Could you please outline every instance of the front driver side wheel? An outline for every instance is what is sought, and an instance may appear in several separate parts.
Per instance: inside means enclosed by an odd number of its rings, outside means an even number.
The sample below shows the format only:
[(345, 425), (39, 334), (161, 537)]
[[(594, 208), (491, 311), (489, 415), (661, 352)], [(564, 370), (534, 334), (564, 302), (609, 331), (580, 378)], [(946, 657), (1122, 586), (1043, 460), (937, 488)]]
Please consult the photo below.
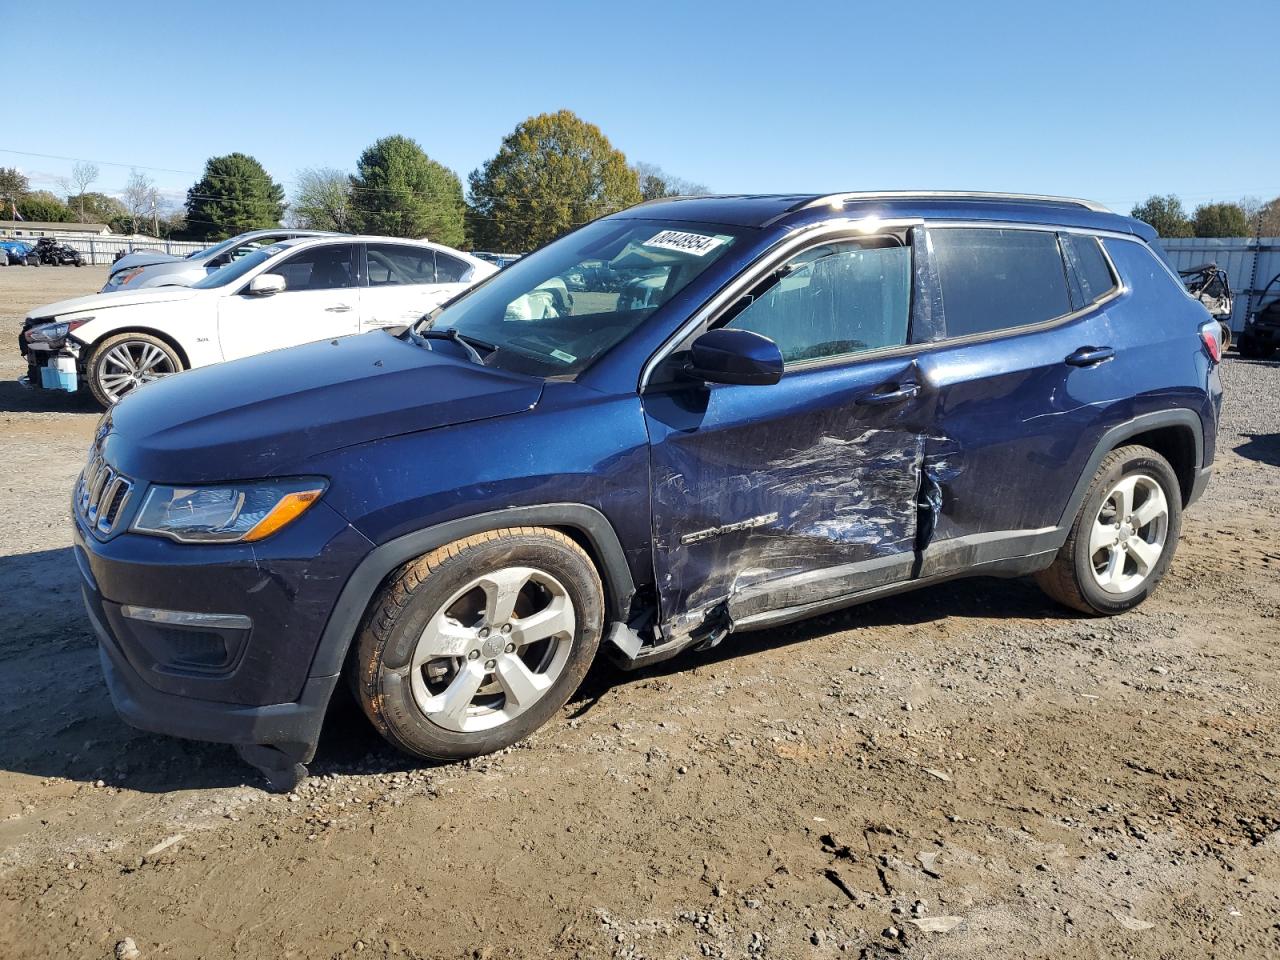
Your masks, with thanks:
[(1182, 505), (1180, 487), (1176, 475), (1166, 459), (1150, 448), (1135, 445), (1120, 448), (1107, 455), (1099, 466), (1067, 538), (1051, 566), (1035, 575), (1038, 583), (1046, 593), (1063, 604), (1086, 613), (1111, 616), (1133, 608), (1150, 595), (1169, 568), (1179, 535)]
[(387, 740), (406, 752), (431, 759), (461, 759), (495, 751), (523, 739), (550, 719), (579, 686), (597, 650), (603, 625), (603, 587), (592, 561), (578, 544), (558, 530), (520, 526), (484, 533), (452, 543), (400, 568), (374, 600), (354, 650), (350, 676), (364, 712)]

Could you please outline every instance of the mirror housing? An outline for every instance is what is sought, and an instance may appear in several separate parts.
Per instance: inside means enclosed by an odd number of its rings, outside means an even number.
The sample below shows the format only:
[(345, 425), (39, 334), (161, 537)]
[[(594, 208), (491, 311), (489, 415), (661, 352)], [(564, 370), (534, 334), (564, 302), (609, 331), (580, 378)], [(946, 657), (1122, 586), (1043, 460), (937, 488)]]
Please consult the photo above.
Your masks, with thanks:
[(250, 281), (247, 292), (255, 296), (270, 296), (282, 292), (286, 289), (286, 279), (279, 274), (265, 273), (257, 276)]
[(685, 369), (685, 374), (705, 382), (744, 385), (769, 385), (779, 382), (783, 373), (783, 359), (779, 348), (771, 339), (750, 331), (722, 328), (708, 331), (697, 338), (690, 347), (690, 363)]

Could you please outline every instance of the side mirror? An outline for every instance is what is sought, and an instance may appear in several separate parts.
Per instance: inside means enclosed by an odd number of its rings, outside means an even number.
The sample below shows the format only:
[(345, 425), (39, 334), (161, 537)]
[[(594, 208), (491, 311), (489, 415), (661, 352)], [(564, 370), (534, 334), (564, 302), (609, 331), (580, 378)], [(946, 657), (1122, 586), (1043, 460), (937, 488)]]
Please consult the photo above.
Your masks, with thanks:
[(286, 289), (286, 279), (279, 274), (265, 273), (257, 276), (251, 281), (248, 287), (248, 293), (255, 296), (270, 296), (282, 292)]
[(783, 373), (783, 359), (779, 348), (771, 339), (750, 331), (723, 328), (705, 332), (693, 342), (690, 352), (690, 363), (683, 373), (706, 382), (745, 385), (769, 385), (779, 382)]

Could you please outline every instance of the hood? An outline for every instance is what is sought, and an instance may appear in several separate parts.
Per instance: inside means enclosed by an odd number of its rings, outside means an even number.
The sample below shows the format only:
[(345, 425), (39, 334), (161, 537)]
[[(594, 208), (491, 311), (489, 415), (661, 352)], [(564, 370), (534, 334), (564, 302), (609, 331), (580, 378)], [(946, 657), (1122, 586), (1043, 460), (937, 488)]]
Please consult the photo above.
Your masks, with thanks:
[(95, 294), (61, 301), (34, 308), (27, 315), (32, 318), (59, 317), (75, 313), (96, 312), (117, 307), (190, 300), (209, 293), (205, 291), (181, 286), (174, 286), (132, 291), (121, 291)]
[(297, 470), (302, 460), (331, 450), (381, 438), (511, 414), (530, 409), (541, 396), (542, 381), (484, 367), (450, 355), (451, 347), (430, 350), (377, 330), (367, 334), (290, 348), (183, 373), (140, 388), (112, 409), (110, 433), (104, 442), (104, 455), (118, 469), (137, 479), (161, 482), (205, 482), (260, 478)]
[(158, 251), (146, 250), (141, 250), (133, 253), (128, 254), (112, 264), (110, 273), (113, 274), (140, 267), (169, 262), (178, 261), (184, 258)]

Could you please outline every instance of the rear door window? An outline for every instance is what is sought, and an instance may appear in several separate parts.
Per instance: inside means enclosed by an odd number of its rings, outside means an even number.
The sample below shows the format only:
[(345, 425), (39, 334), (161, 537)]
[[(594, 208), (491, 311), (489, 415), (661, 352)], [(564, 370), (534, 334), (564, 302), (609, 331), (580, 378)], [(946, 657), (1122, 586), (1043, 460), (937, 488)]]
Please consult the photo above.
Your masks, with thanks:
[(470, 265), (459, 259), (437, 252), (436, 259), (437, 281), (441, 283), (448, 283), (465, 282), (472, 269)]
[(939, 281), (947, 338), (957, 338), (984, 334), (1045, 322), (1072, 312), (1066, 269), (1056, 232), (997, 228), (933, 227), (929, 229), (930, 248)]
[(432, 284), (436, 282), (435, 252), (429, 248), (397, 244), (367, 244), (368, 283), (372, 287), (390, 285), (417, 284)]

